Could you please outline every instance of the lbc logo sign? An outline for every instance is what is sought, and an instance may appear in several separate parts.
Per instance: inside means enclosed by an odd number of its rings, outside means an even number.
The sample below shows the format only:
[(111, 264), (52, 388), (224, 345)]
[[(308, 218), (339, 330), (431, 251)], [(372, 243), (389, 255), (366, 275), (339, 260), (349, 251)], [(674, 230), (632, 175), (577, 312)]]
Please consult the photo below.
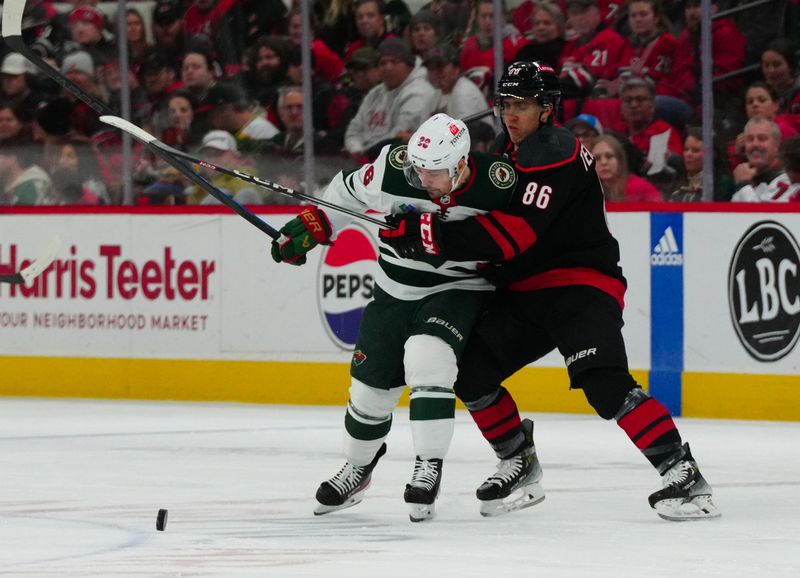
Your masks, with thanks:
[(750, 355), (760, 361), (775, 361), (785, 356), (792, 350), (798, 339), (800, 324), (800, 251), (796, 241), (788, 230), (778, 222), (764, 221), (755, 224), (747, 231), (737, 245), (730, 265), (728, 282), (730, 311), (734, 327), (740, 340)]

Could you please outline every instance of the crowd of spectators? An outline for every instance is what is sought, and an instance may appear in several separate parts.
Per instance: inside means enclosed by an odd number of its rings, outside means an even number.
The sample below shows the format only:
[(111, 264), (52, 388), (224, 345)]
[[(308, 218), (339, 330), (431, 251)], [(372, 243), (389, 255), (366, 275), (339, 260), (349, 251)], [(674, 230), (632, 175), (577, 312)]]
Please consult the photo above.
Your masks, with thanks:
[[(302, 18), (299, 3), (280, 0), (159, 0), (136, 3), (125, 12), (125, 35), (117, 31), (116, 2), (27, 0), (23, 20), (24, 40), (46, 61), (88, 93), (105, 102), (118, 115), (127, 101), (132, 121), (171, 146), (294, 189), (315, 193), (338, 171), (370, 161), (386, 143), (404, 142), (429, 115), (442, 111), (459, 118), (478, 116), (493, 104), (495, 30), (501, 30), (504, 64), (519, 60), (542, 60), (560, 73), (563, 96), (558, 121), (568, 127), (595, 156), (608, 201), (703, 201), (703, 171), (714, 171), (713, 201), (800, 201), (800, 80), (797, 45), (800, 35), (800, 13), (790, 1), (774, 0), (768, 25), (758, 9), (724, 14), (732, 5), (712, 0), (714, 116), (714, 167), (705, 166), (703, 155), (699, 0), (525, 0), (510, 9), (503, 4), (504, 23), (495, 27), (493, 0), (434, 0), (413, 9), (403, 0), (311, 0), (311, 91), (303, 91)], [(24, 57), (3, 47), (0, 57), (0, 205), (117, 204), (123, 202), (123, 139), (118, 131), (103, 124), (90, 107), (44, 75)], [(131, 153), (134, 204), (203, 204), (217, 201), (137, 144)], [(212, 183), (244, 204), (283, 204), (294, 200), (219, 173), (196, 167)], [(316, 184), (304, 181), (304, 109), (312, 110)], [(491, 116), (469, 121), (474, 148), (489, 150), (499, 126)], [(118, 38), (127, 38), (127, 94), (119, 65)]]

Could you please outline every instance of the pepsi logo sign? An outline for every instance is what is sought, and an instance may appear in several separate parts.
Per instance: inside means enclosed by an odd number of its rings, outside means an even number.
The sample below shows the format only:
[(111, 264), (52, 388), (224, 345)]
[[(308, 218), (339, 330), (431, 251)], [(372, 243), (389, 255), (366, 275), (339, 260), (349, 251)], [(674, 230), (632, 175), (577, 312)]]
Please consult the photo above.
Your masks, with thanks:
[(378, 254), (372, 236), (363, 228), (357, 225), (351, 225), (339, 232), (334, 245), (324, 247), (318, 277), (318, 302), (323, 324), (331, 340), (343, 350), (353, 350), (356, 342), (364, 309), (373, 296), (374, 276)]

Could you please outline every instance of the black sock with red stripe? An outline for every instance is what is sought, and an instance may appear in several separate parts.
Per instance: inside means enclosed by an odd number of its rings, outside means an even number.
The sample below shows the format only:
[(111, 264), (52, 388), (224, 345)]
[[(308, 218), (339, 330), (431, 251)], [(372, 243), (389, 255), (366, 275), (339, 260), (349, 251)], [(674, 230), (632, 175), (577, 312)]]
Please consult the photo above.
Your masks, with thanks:
[(496, 392), (475, 401), (465, 403), (473, 419), (486, 440), (490, 443), (498, 458), (507, 459), (519, 452), (525, 444), (525, 438), (521, 426), (521, 419), (516, 404), (508, 391), (501, 386)]
[(651, 397), (639, 387), (630, 391), (615, 419), (620, 426), (655, 468), (660, 471), (660, 465), (677, 451), (681, 449), (681, 437), (666, 407), (656, 399)]

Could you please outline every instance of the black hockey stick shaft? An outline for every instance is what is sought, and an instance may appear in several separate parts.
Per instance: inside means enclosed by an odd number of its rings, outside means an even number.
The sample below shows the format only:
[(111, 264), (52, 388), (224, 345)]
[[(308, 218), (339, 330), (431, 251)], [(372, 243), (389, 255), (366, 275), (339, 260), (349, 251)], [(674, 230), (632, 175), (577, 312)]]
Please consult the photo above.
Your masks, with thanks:
[(494, 112), (494, 108), (489, 108), (485, 110), (477, 113), (474, 113), (463, 118), (461, 120), (466, 123), (484, 118), (484, 117), (492, 115)]
[[(26, 0), (5, 0), (2, 17), (2, 35), (9, 47), (24, 56), (55, 82), (91, 107), (97, 113), (103, 115), (113, 115), (113, 111), (104, 103), (94, 96), (86, 92), (46, 62), (34, 51), (26, 45), (21, 35), (21, 22)], [(176, 169), (187, 178), (197, 184), (215, 198), (273, 239), (280, 237), (280, 233), (260, 218), (213, 185), (175, 156), (151, 143), (143, 143), (155, 154)]]
[[(288, 196), (310, 202), (314, 204), (326, 207), (385, 228), (392, 228), (386, 222), (322, 199), (292, 189), (247, 173), (217, 165), (204, 160), (198, 159), (188, 154), (168, 147), (178, 156), (184, 159), (198, 164), (212, 171), (219, 172), (242, 180), (263, 188)], [(154, 146), (163, 146), (160, 142)]]
[(0, 283), (17, 284), (24, 284), (24, 279), (20, 272), (12, 274), (0, 274)]

